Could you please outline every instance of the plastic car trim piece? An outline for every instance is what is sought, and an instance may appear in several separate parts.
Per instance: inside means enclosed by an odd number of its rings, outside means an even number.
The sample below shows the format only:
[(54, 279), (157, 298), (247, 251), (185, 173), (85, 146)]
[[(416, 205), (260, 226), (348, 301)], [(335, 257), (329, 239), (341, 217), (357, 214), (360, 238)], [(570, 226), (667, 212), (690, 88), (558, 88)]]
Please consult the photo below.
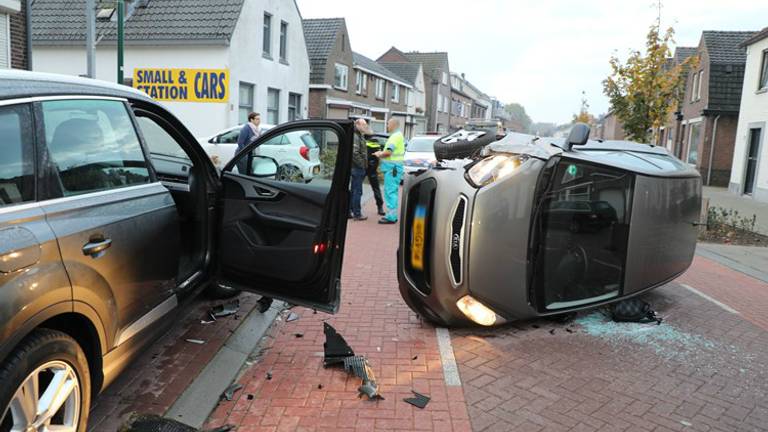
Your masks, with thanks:
[(176, 293), (154, 308), (149, 312), (134, 322), (121, 332), (117, 340), (116, 346), (119, 346), (161, 318), (167, 315), (167, 314), (178, 306), (178, 299)]

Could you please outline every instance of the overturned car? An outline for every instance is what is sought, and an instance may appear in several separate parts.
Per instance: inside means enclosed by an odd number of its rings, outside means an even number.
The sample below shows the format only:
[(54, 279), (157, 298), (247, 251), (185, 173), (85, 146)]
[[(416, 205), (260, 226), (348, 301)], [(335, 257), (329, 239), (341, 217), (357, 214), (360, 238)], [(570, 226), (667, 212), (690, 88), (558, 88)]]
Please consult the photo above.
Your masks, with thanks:
[[(513, 320), (566, 313), (610, 303), (639, 294), (671, 281), (690, 267), (695, 249), (701, 202), (701, 180), (698, 172), (659, 147), (628, 142), (588, 141), (589, 128), (578, 124), (566, 140), (511, 134), (474, 152), (468, 143), (463, 143), (467, 159), (442, 160), (435, 167), (406, 176), (403, 192), (398, 267), (399, 289), (408, 306), (425, 318), (440, 325), (497, 325)], [(438, 140), (435, 147), (438, 159), (450, 153)]]

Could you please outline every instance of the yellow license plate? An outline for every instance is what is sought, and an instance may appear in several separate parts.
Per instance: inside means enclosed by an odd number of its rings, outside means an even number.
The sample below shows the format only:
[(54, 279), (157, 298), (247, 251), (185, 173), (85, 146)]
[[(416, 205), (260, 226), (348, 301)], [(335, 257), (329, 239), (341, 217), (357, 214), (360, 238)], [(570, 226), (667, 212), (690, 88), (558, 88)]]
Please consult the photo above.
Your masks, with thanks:
[(416, 209), (412, 226), (411, 257), (411, 265), (413, 269), (420, 270), (424, 270), (424, 256), (425, 234), (425, 225), (426, 209), (420, 205)]

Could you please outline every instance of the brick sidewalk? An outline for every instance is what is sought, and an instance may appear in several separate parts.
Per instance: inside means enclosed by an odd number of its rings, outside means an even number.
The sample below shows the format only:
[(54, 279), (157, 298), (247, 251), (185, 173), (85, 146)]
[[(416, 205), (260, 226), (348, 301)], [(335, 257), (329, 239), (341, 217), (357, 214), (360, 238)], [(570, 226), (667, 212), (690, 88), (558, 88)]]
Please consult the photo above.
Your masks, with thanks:
[[(211, 307), (222, 302), (204, 299), (204, 295), (196, 299), (181, 312), (177, 323), (162, 337), (153, 344), (129, 366), (106, 391), (94, 400), (94, 405), (91, 411), (88, 430), (96, 432), (115, 432), (128, 416), (133, 412), (162, 415), (166, 412), (223, 345), (228, 337), (240, 325), (240, 318), (247, 316), (260, 296), (244, 293), (239, 296), (240, 302), (240, 309), (237, 315), (221, 318), (211, 325), (201, 325), (200, 321)], [(206, 341), (203, 345), (190, 343), (185, 339), (196, 339)]]
[[(293, 308), (300, 316), (298, 321), (276, 323), (260, 361), (244, 373), (240, 381), (244, 388), (233, 402), (222, 402), (210, 418), (207, 428), (229, 423), (238, 426), (238, 432), (282, 430), (373, 430), (396, 429), (406, 430), (469, 431), (470, 426), (461, 387), (447, 387), (444, 382), (441, 362), (434, 328), (421, 322), (403, 302), (397, 288), (395, 255), (398, 239), (398, 226), (378, 226), (375, 210), (369, 203), (366, 209), (371, 218), (364, 222), (349, 222), (342, 280), (342, 302), (339, 314), (332, 316), (300, 308)], [(379, 382), (384, 401), (371, 401), (356, 398), (360, 381), (339, 369), (323, 369), (323, 320), (333, 325), (345, 338), (355, 352), (368, 358)], [(421, 410), (403, 402), (403, 398), (412, 396), (411, 389), (429, 395), (432, 399), (425, 409)], [(268, 371), (272, 376), (271, 381), (266, 378)]]
[[(598, 312), (584, 313), (568, 325), (542, 320), (520, 323), (494, 331), (456, 331), (453, 338), (473, 430), (530, 431), (768, 431), (768, 332), (672, 282), (645, 297), (666, 320), (661, 326), (610, 322)], [(713, 293), (720, 280), (712, 279), (708, 284), (700, 281), (696, 287)], [(711, 270), (724, 271), (698, 259), (690, 273), (698, 274), (702, 265)]]

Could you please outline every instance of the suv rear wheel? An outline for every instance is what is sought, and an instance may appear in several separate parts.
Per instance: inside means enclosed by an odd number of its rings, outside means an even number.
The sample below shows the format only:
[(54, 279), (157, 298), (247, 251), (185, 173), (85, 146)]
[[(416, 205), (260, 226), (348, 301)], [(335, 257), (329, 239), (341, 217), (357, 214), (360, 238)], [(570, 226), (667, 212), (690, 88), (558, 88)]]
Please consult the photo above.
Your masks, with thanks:
[(35, 331), (20, 344), (0, 367), (0, 410), (0, 432), (34, 430), (64, 430), (74, 432), (85, 432), (90, 408), (91, 387), (88, 363), (84, 352), (74, 339), (62, 332), (46, 329), (40, 329)]

